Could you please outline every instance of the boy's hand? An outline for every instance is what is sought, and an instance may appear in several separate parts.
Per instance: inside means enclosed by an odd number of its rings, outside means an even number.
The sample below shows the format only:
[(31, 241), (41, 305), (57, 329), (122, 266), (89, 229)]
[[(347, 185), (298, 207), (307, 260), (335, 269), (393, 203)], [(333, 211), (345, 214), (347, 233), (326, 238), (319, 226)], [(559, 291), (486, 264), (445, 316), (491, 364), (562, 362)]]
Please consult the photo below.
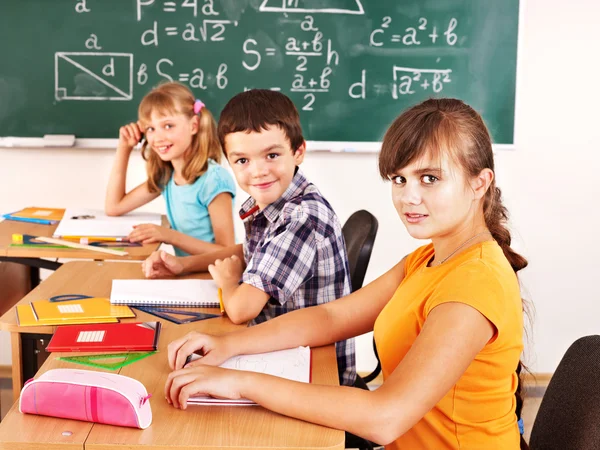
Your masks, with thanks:
[(140, 141), (143, 133), (138, 121), (129, 124), (125, 125), (120, 128), (119, 133), (118, 149), (128, 151), (130, 152)]
[[(202, 365), (213, 365), (218, 366), (226, 360), (233, 356), (227, 344), (225, 336), (213, 336), (196, 332), (191, 332), (181, 338), (174, 341), (168, 345), (168, 362), (171, 369), (174, 370)], [(202, 354), (201, 358), (186, 365), (187, 357), (194, 353)]]
[(220, 287), (223, 288), (227, 286), (238, 285), (243, 273), (243, 268), (242, 261), (235, 255), (222, 260), (218, 259), (212, 264), (208, 266), (208, 270), (216, 284)]
[(170, 239), (172, 230), (168, 228), (151, 224), (134, 225), (134, 229), (128, 236), (128, 240), (131, 242), (141, 242), (142, 244), (146, 244), (160, 242), (171, 244)]
[(198, 367), (179, 370), (170, 373), (165, 384), (165, 395), (167, 402), (177, 408), (186, 409), (188, 399), (193, 396), (203, 395), (207, 395), (214, 398), (231, 399), (236, 400), (242, 398), (240, 387), (241, 387), (243, 378), (248, 376), (244, 371), (227, 369), (203, 365)]
[(146, 278), (162, 278), (175, 276), (181, 274), (183, 271), (183, 265), (178, 258), (163, 251), (154, 251), (142, 264), (142, 270)]

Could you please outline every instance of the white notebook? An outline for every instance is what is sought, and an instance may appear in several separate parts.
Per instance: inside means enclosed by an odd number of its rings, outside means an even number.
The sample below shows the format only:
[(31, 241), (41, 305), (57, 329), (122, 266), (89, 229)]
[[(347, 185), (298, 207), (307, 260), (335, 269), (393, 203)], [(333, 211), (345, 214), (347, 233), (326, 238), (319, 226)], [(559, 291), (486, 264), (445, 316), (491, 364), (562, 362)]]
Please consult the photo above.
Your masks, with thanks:
[(118, 237), (126, 237), (133, 230), (133, 226), (148, 223), (161, 226), (161, 214), (154, 214), (134, 212), (121, 216), (115, 217), (105, 215), (103, 211), (97, 210), (67, 208), (63, 217), (56, 229), (53, 236), (58, 238), (67, 236)]
[[(224, 362), (220, 367), (237, 370), (243, 370), (276, 376), (299, 382), (310, 383), (311, 379), (311, 351), (309, 347), (298, 347), (295, 348), (251, 355), (238, 355)], [(246, 399), (233, 400), (225, 399), (219, 399), (206, 396), (196, 396), (188, 398), (188, 404), (193, 405), (257, 405), (253, 401)], [(193, 354), (191, 358), (191, 361), (202, 357)]]
[(220, 305), (217, 284), (212, 280), (183, 279), (165, 280), (145, 280), (136, 279), (132, 280), (113, 280), (110, 299), (111, 304), (160, 306), (216, 307)]

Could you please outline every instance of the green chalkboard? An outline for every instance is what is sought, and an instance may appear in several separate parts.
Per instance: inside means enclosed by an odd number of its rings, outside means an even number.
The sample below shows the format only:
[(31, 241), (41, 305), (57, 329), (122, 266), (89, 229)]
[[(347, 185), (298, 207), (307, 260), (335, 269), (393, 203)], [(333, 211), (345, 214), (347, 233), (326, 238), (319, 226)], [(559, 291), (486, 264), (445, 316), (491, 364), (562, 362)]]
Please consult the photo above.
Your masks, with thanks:
[(153, 85), (170, 78), (190, 85), (217, 117), (228, 99), (240, 91), (254, 87), (278, 89), (290, 96), (300, 111), (306, 138), (313, 141), (380, 141), (386, 128), (401, 110), (430, 96), (460, 97), (481, 112), (491, 130), (495, 144), (513, 144), (519, 0), (86, 0), (1, 0), (0, 5), (0, 136), (39, 137), (45, 134), (73, 134), (78, 138), (117, 138), (119, 125), (136, 119), (137, 104)]

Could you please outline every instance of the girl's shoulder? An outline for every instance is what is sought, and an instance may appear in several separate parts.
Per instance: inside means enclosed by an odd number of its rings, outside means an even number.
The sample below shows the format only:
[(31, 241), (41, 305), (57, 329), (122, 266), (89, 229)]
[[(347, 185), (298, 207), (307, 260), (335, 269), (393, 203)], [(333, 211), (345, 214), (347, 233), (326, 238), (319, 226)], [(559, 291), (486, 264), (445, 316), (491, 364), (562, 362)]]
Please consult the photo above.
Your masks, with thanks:
[(231, 178), (231, 175), (227, 169), (213, 159), (208, 159), (206, 172), (202, 175), (203, 177), (207, 176), (218, 177), (226, 177)]
[(208, 169), (195, 183), (198, 193), (198, 197), (201, 203), (207, 205), (220, 193), (230, 193), (234, 198), (236, 191), (236, 186), (232, 176), (228, 170), (213, 160), (209, 160)]
[(200, 186), (206, 184), (210, 184), (222, 182), (229, 183), (230, 181), (233, 182), (233, 178), (229, 171), (224, 167), (215, 161), (210, 158), (207, 162), (207, 167), (205, 171), (197, 178), (193, 184)]

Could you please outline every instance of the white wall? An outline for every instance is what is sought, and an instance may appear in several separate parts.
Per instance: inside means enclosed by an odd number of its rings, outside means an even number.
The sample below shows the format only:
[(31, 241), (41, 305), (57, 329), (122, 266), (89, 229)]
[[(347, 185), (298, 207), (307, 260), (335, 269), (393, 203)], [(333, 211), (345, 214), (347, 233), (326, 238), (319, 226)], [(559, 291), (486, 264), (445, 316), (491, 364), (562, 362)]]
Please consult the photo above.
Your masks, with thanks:
[[(522, 18), (519, 48), (516, 124), (516, 150), (496, 154), (497, 176), (511, 214), (516, 249), (528, 257), (530, 265), (521, 275), (525, 296), (535, 304), (536, 312), (527, 359), (535, 372), (552, 372), (568, 345), (579, 336), (600, 332), (600, 285), (596, 282), (600, 244), (593, 237), (600, 228), (600, 213), (597, 206), (600, 192), (595, 174), (600, 164), (599, 144), (600, 94), (598, 87), (600, 42), (596, 27), (600, 20), (600, 4), (595, 0), (572, 0), (567, 4), (561, 0), (522, 0)], [(27, 205), (101, 207), (113, 152), (109, 150), (0, 149), (1, 212), (18, 209)], [(417, 242), (408, 237), (391, 204), (388, 186), (381, 182), (377, 174), (375, 155), (312, 153), (306, 159), (303, 168), (310, 179), (317, 184), (344, 221), (354, 210), (366, 208), (379, 218), (380, 228), (367, 278), (372, 280), (417, 246)], [(369, 370), (371, 362), (370, 338), (362, 338), (359, 345), (358, 370)], [(143, 180), (144, 168), (137, 154), (130, 175), (138, 182)], [(4, 363), (9, 348), (7, 339), (0, 340), (0, 364)], [(164, 211), (161, 199), (150, 207), (159, 212)]]

